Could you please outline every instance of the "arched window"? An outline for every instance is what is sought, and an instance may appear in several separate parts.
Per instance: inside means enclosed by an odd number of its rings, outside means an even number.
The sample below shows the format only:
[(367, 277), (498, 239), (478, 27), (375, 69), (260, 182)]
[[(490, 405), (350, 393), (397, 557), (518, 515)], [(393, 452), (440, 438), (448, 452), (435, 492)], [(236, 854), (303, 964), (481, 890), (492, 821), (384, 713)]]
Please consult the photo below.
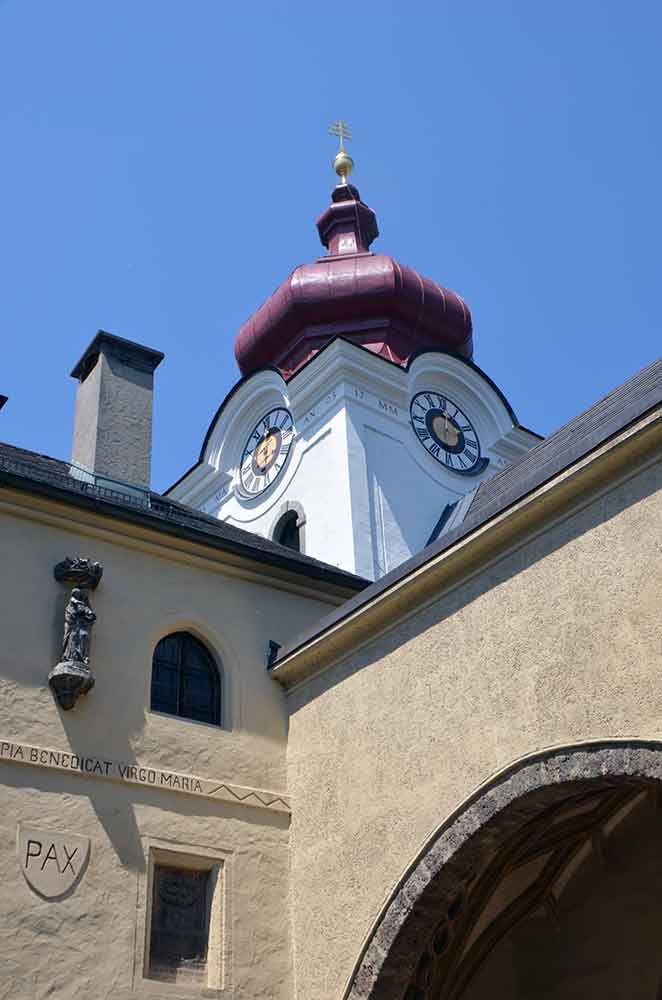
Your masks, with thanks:
[(280, 518), (274, 531), (274, 541), (300, 553), (301, 547), (300, 526), (298, 513), (294, 510), (289, 510)]
[(151, 706), (153, 710), (185, 718), (218, 725), (221, 723), (221, 684), (218, 670), (209, 652), (199, 640), (187, 632), (178, 632), (166, 636), (160, 640), (155, 649), (152, 663)]

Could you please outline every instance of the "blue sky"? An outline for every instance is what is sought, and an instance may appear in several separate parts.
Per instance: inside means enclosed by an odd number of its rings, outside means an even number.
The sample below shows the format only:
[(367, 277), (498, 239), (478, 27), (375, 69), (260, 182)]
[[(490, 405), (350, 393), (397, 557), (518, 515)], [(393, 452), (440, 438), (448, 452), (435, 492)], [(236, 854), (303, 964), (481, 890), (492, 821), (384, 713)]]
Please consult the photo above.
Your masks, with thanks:
[(320, 255), (314, 220), (330, 201), (334, 141), (325, 130), (339, 116), (353, 125), (354, 180), (377, 215), (382, 235), (372, 248), (389, 253), (463, 295), (473, 311), (477, 362), (502, 388), (524, 424), (547, 434), (661, 354), (662, 284), (660, 280), (661, 182), (662, 5), (653, 2), (482, 0), (395, 3), (371, 0), (348, 4), (204, 0), (0, 0), (0, 329), (4, 345), (0, 390), (11, 398), (0, 416), (0, 439), (64, 459), (70, 455), (75, 383), (67, 374), (99, 327), (157, 348), (167, 355), (156, 376), (154, 487), (163, 490), (195, 460), (210, 417), (238, 376), (231, 347), (238, 327), (297, 265)]

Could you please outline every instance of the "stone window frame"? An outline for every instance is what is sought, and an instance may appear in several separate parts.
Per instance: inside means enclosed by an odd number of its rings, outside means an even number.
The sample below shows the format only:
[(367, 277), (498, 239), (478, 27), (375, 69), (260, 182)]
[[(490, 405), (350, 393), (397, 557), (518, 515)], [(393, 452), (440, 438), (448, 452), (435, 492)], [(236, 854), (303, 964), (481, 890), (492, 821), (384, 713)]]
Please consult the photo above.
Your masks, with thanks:
[(306, 531), (305, 526), (307, 520), (303, 506), (298, 501), (292, 500), (288, 500), (279, 506), (276, 515), (271, 524), (269, 534), (269, 538), (275, 541), (277, 529), (284, 516), (293, 511), (297, 513), (297, 527), (299, 530), (299, 537), (300, 543), (299, 552), (306, 555)]
[[(145, 855), (145, 867), (138, 880), (133, 989), (142, 992), (153, 1000), (190, 1000), (203, 996), (209, 1000), (230, 1000), (234, 995), (232, 980), (232, 850), (215, 848), (194, 844), (177, 843), (149, 837), (143, 839)], [(151, 930), (151, 918), (154, 884), (154, 871), (156, 865), (167, 865), (197, 871), (210, 871), (211, 894), (207, 965), (206, 981), (196, 984), (168, 983), (149, 977), (149, 962)]]

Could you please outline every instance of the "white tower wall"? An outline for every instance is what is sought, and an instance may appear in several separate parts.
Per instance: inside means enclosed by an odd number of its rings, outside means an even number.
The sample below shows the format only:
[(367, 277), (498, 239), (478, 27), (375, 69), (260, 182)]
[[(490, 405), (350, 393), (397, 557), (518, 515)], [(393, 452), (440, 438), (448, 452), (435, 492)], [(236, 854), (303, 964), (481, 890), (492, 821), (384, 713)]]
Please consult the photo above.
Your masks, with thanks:
[[(304, 552), (314, 557), (370, 579), (379, 578), (425, 546), (447, 504), (453, 504), (538, 441), (537, 437), (519, 426), (501, 394), (475, 366), (442, 352), (432, 351), (419, 355), (406, 370), (342, 339), (334, 340), (287, 383), (273, 370), (258, 371), (238, 386), (222, 407), (208, 435), (201, 463), (170, 491), (171, 496), (250, 531), (271, 537), (282, 514), (291, 508), (299, 512)], [(409, 408), (412, 397), (423, 389), (443, 392), (467, 414), (478, 434), (482, 455), (490, 461), (479, 476), (464, 476), (447, 469), (425, 451), (413, 430)], [(239, 464), (244, 445), (255, 423), (275, 406), (286, 406), (292, 414), (295, 428), (294, 442), (280, 476), (260, 495), (250, 499), (241, 492)]]

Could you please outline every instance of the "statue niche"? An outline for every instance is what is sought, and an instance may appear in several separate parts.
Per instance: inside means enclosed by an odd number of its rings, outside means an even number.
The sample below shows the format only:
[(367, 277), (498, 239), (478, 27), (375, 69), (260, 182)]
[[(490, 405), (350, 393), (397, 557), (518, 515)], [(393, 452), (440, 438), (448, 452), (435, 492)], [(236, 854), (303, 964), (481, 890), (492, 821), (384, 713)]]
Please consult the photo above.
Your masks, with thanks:
[(58, 581), (76, 584), (71, 591), (64, 615), (64, 632), (60, 662), (49, 673), (48, 682), (61, 708), (66, 711), (73, 708), (79, 696), (88, 693), (94, 685), (95, 679), (90, 666), (90, 649), (91, 631), (96, 621), (96, 615), (89, 603), (89, 590), (97, 587), (103, 572), (99, 563), (80, 558), (74, 559), (67, 558), (55, 567), (54, 574)]

